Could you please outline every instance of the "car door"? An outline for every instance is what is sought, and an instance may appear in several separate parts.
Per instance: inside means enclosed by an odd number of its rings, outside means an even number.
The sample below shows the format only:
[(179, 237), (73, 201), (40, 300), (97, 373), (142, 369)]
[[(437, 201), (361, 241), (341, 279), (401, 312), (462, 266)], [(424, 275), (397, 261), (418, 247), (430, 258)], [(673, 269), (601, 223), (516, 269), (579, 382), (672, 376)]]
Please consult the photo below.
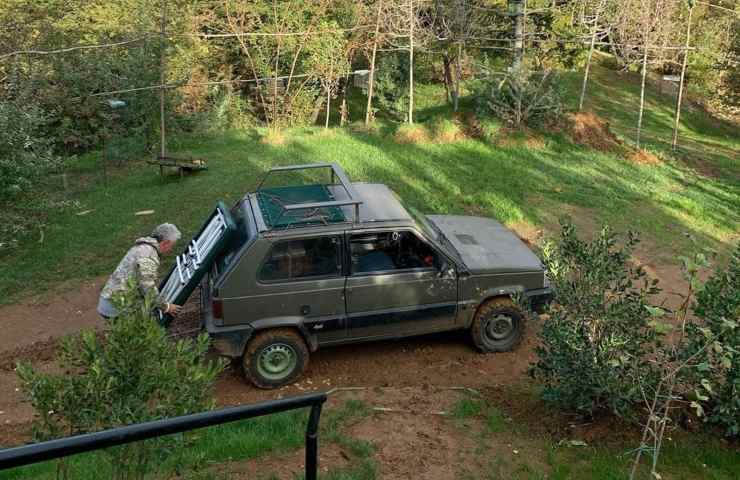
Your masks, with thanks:
[(319, 343), (335, 341), (346, 336), (345, 319), (345, 301), (344, 296), (345, 278), (342, 265), (343, 256), (343, 235), (320, 235), (311, 237), (280, 240), (275, 241), (267, 253), (257, 273), (257, 294), (249, 298), (249, 307), (257, 318), (267, 319), (285, 317), (300, 318), (309, 331), (317, 336)]
[(457, 279), (451, 262), (413, 230), (383, 230), (367, 232), (355, 232), (347, 234), (347, 253), (348, 273), (346, 291), (347, 318), (350, 338), (362, 338), (407, 335), (450, 329), (454, 327), (457, 304)]

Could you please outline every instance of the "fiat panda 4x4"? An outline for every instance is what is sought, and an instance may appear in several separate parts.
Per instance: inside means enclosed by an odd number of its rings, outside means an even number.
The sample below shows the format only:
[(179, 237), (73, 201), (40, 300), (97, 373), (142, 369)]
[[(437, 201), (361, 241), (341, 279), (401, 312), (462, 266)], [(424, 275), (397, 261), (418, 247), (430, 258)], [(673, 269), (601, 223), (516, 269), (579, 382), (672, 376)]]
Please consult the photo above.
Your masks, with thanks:
[[(527, 307), (536, 309), (550, 299), (551, 290), (541, 261), (516, 235), (492, 219), (471, 216), (423, 215), (406, 205), (385, 184), (351, 183), (337, 163), (272, 168), (255, 192), (247, 194), (229, 210), (221, 203), (187, 248), (161, 286), (162, 295), (172, 302), (182, 302), (200, 284), (203, 324), (219, 354), (241, 360), (246, 377), (259, 388), (275, 388), (296, 380), (307, 367), (310, 353), (327, 346), (463, 329), (469, 330), (476, 347), (483, 352), (511, 351), (522, 338)], [(273, 187), (266, 186), (267, 177), (286, 172), (313, 177), (322, 169), (331, 177), (325, 182)]]

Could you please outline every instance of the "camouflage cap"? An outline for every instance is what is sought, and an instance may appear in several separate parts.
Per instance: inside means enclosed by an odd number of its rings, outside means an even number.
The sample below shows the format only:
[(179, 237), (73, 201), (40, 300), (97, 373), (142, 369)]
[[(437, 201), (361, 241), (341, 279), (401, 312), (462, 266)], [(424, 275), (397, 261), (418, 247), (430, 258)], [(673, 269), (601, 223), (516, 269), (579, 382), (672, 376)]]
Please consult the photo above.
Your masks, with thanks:
[(167, 240), (175, 242), (181, 238), (181, 233), (175, 225), (170, 223), (165, 223), (158, 226), (152, 231), (151, 236), (159, 241), (159, 242)]

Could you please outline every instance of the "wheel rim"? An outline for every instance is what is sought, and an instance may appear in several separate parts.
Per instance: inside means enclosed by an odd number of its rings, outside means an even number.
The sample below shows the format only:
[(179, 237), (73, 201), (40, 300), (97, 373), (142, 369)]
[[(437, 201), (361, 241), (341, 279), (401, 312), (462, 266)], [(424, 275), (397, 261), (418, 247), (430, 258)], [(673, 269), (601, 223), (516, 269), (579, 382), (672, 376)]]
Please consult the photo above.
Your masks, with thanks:
[(295, 368), (297, 364), (297, 354), (292, 346), (282, 343), (276, 343), (265, 347), (260, 354), (257, 363), (257, 368), (258, 372), (261, 376), (270, 380), (282, 380), (289, 376)]
[(508, 315), (502, 314), (497, 314), (489, 319), (486, 324), (485, 333), (488, 338), (495, 341), (500, 341), (505, 339), (512, 335), (515, 329), (514, 326), (514, 319)]

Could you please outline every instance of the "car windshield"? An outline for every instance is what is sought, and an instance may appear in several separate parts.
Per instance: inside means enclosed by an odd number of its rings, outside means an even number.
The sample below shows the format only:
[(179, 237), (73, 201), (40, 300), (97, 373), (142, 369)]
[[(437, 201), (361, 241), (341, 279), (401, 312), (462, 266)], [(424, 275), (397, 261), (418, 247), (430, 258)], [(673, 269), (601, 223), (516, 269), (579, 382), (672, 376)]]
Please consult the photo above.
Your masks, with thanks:
[(439, 232), (420, 211), (405, 202), (397, 195), (395, 195), (404, 208), (410, 215), (426, 236), (436, 242), (439, 242)]

